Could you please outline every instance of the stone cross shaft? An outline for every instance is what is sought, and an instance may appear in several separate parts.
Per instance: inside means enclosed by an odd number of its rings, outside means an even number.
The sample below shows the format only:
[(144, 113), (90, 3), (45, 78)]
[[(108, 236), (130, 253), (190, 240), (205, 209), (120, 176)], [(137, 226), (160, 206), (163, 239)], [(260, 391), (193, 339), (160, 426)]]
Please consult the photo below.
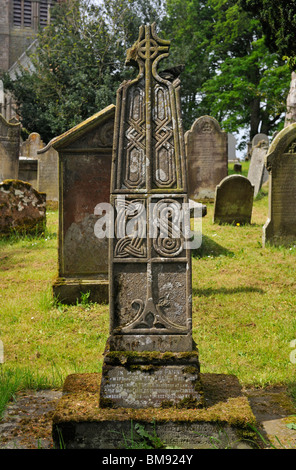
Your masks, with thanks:
[(126, 64), (138, 66), (139, 72), (135, 79), (123, 83), (118, 90), (117, 95), (111, 177), (111, 200), (114, 210), (114, 238), (110, 239), (109, 251), (110, 307), (110, 350), (157, 351), (192, 351), (191, 316), (191, 263), (190, 252), (186, 247), (184, 234), (189, 218), (186, 178), (186, 166), (179, 94), (180, 81), (174, 74), (157, 72), (159, 62), (168, 56), (170, 42), (157, 37), (154, 24), (140, 27), (138, 40), (127, 52)]

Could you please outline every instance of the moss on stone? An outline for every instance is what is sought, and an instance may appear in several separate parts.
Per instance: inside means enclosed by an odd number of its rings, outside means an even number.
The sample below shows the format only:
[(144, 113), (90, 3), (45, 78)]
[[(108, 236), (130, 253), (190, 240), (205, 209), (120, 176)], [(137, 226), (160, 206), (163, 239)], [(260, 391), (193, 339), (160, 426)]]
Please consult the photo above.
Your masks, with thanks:
[[(153, 418), (156, 422), (185, 422), (189, 423), (200, 422), (216, 423), (222, 426), (227, 425), (237, 428), (244, 432), (250, 433), (250, 425), (256, 426), (256, 421), (247, 398), (243, 395), (238, 393), (237, 383), (233, 377), (220, 374), (209, 374), (201, 375), (206, 406), (202, 408), (191, 408), (171, 406), (169, 401), (164, 401), (160, 408), (135, 409), (127, 408), (110, 408), (110, 402), (107, 408), (100, 407), (98, 386), (100, 374), (73, 374), (67, 386), (67, 393), (62, 397), (57, 406), (53, 418), (54, 424), (72, 422), (90, 422), (138, 420), (149, 423)], [(212, 388), (214, 384), (214, 392)]]

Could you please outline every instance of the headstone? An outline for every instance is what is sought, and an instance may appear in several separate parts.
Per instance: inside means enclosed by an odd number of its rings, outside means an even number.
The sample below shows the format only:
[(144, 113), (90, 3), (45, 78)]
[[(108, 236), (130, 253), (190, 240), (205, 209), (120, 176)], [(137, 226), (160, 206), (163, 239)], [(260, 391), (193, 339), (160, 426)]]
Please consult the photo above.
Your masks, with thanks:
[(20, 150), (20, 154), (25, 157), (32, 159), (37, 159), (38, 157), (37, 158), (38, 151), (44, 147), (44, 144), (39, 134), (35, 132), (32, 132), (24, 142), (22, 142)]
[(222, 180), (220, 184), (217, 186), (216, 191), (213, 222), (219, 224), (239, 224), (241, 225), (250, 223), (251, 221), (253, 202), (254, 187), (247, 178), (241, 175), (237, 175), (233, 174), (228, 176)]
[(248, 172), (248, 178), (254, 186), (254, 197), (256, 197), (261, 188), (262, 184), (264, 184), (268, 179), (268, 173), (265, 166), (264, 161), (266, 155), (268, 150), (268, 144), (265, 139), (258, 142), (256, 146), (254, 146), (252, 152), (252, 156)]
[(20, 146), (20, 122), (8, 122), (0, 113), (0, 182), (7, 179), (18, 179), (19, 152)]
[(201, 405), (202, 399), (198, 354), (192, 339), (191, 284), (191, 259), (190, 250), (186, 249), (182, 222), (180, 228), (180, 211), (188, 201), (186, 182), (186, 167), (179, 95), (180, 80), (176, 77), (169, 79), (162, 78), (156, 69), (159, 61), (168, 56), (170, 41), (159, 39), (153, 25), (141, 26), (138, 40), (127, 53), (127, 64), (138, 65), (140, 71), (136, 79), (125, 82), (119, 88), (117, 97), (112, 166), (111, 200), (114, 211), (115, 238), (110, 238), (109, 278), (110, 282), (110, 335), (106, 347), (100, 391), (100, 407), (146, 408), (159, 407), (168, 403), (172, 406), (189, 402), (193, 408)]
[(196, 201), (213, 201), (215, 196), (215, 189), (217, 185), (228, 173), (228, 134), (222, 131), (217, 120), (209, 116), (202, 116), (195, 121), (190, 130), (186, 132), (185, 136), (186, 152), (188, 163), (188, 194), (190, 198)]
[(263, 141), (265, 142), (268, 147), (269, 145), (269, 138), (266, 134), (262, 133), (258, 133), (253, 137), (251, 145), (251, 156), (254, 148), (258, 146), (259, 143)]
[(20, 156), (19, 159), (19, 164), (18, 179), (22, 181), (30, 183), (34, 188), (38, 190), (37, 183), (38, 164), (38, 160)]
[(277, 246), (283, 245), (288, 246), (296, 243), (296, 183), (296, 122), (284, 128), (275, 138), (271, 144), (265, 159), (265, 164), (269, 174), (269, 203), (268, 218), (263, 228), (263, 247), (267, 243)]
[(46, 151), (40, 150), (38, 152), (38, 167), (37, 184), (38, 190), (46, 192), (47, 196), (47, 200), (53, 202), (53, 201), (57, 202), (59, 198), (58, 169), (58, 153), (51, 145)]
[(0, 183), (0, 234), (5, 236), (16, 232), (24, 234), (39, 234), (44, 232), (46, 225), (46, 195), (38, 192), (28, 183), (17, 180), (8, 179)]
[[(24, 158), (36, 160), (38, 168), (36, 179), (36, 187), (38, 191), (47, 193), (47, 203), (53, 201), (58, 201), (58, 152), (50, 145), (45, 152), (45, 145), (41, 138), (40, 134), (33, 132), (28, 136), (27, 140), (22, 143), (21, 148), (21, 154)], [(21, 158), (20, 159), (20, 165), (22, 165)]]
[(242, 164), (238, 162), (236, 163), (234, 163), (233, 168), (235, 172), (240, 173), (242, 172)]
[(227, 134), (228, 140), (228, 159), (229, 161), (233, 161), (236, 160), (236, 139), (234, 135), (230, 133)]
[(108, 240), (97, 237), (95, 231), (96, 224), (103, 214), (98, 214), (95, 207), (101, 203), (109, 203), (110, 197), (110, 181), (115, 105), (110, 105), (60, 136), (56, 137), (43, 148), (41, 152), (48, 152), (51, 146), (58, 152), (59, 160), (59, 237), (58, 241), (59, 261), (59, 270), (58, 277), (53, 286), (54, 295), (64, 303), (75, 303), (80, 299), (81, 293), (90, 292), (89, 300), (96, 302), (108, 302)]

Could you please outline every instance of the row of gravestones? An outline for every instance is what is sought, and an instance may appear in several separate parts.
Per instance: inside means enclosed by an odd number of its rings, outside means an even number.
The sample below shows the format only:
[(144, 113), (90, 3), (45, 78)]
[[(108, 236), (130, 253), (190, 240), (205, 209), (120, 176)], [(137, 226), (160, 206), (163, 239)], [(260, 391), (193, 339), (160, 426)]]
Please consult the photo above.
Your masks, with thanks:
[[(59, 166), (55, 171), (55, 181), (60, 180), (59, 197), (61, 203), (59, 217), (59, 275), (54, 287), (55, 292), (62, 300), (70, 302), (78, 297), (80, 292), (91, 290), (96, 301), (107, 300), (108, 290), (108, 278), (107, 239), (98, 240), (94, 228), (99, 216), (94, 208), (101, 202), (109, 202), (111, 159), (113, 140), (115, 106), (111, 105), (62, 135), (54, 139), (45, 147), (38, 134), (32, 134), (23, 146), (25, 155), (32, 156), (32, 146), (35, 153), (44, 164), (44, 168)], [(250, 167), (248, 178), (238, 175), (227, 176), (227, 147), (228, 143), (227, 134), (221, 130), (217, 121), (208, 115), (196, 120), (191, 129), (185, 135), (185, 144), (189, 169), (189, 196), (193, 201), (214, 200), (214, 223), (249, 223), (251, 219), (253, 200), (268, 175), (264, 162), (268, 149), (268, 139), (264, 134), (260, 134), (253, 139)], [(286, 214), (289, 206), (290, 219), (293, 220), (293, 215), (291, 198), (284, 197), (284, 191), (290, 193), (290, 183), (283, 186), (282, 181), (271, 189), (273, 196), (268, 222), (264, 230), (264, 238), (275, 243), (285, 243), (283, 231), (289, 232), (288, 224), (278, 227), (278, 222), (274, 222), (273, 212), (278, 211), (277, 220), (282, 212)], [(9, 122), (4, 140), (2, 131), (0, 151), (8, 153), (8, 145), (16, 146), (19, 138), (19, 124)], [(278, 193), (285, 201), (285, 208), (273, 199), (279, 198)], [(279, 138), (282, 148), (283, 132), (273, 142), (272, 149)], [(51, 155), (51, 164), (47, 164), (44, 155)], [(47, 175), (45, 181), (53, 180), (52, 175)], [(287, 238), (294, 240), (294, 233)], [(1, 157), (2, 162), (9, 160)], [(273, 166), (268, 162), (268, 169)]]
[[(1, 116), (0, 121), (0, 150), (1, 154), (0, 181), (7, 179), (17, 179), (31, 183), (34, 188), (47, 194), (47, 201), (58, 201), (58, 153), (52, 146), (47, 146), (47, 150), (42, 152), (42, 157), (39, 152), (45, 147), (38, 132), (29, 135), (28, 139), (19, 146), (19, 140), (20, 126), (18, 122), (7, 122)], [(202, 200), (213, 201), (215, 194), (215, 188), (228, 173), (229, 151), (233, 152), (233, 143), (231, 139), (232, 135), (223, 132), (215, 119), (209, 116), (204, 116), (195, 121), (190, 131), (185, 134), (186, 145), (190, 171), (189, 176), (189, 197), (194, 200)], [(258, 174), (262, 170), (255, 165), (252, 170), (254, 160), (263, 168), (263, 158), (259, 161), (255, 154), (250, 167), (250, 173), (248, 177), (252, 183), (255, 179), (255, 197), (259, 188)], [(252, 148), (257, 145), (256, 136), (252, 143)], [(18, 160), (19, 149), (21, 155)]]
[(37, 152), (45, 146), (38, 133), (31, 133), (26, 141), (21, 142), (20, 135), (20, 123), (15, 118), (8, 122), (1, 114), (0, 117), (0, 182), (9, 179), (16, 179), (30, 183), (37, 191), (46, 193), (47, 201), (58, 201), (58, 156), (56, 151), (51, 148), (40, 158)]

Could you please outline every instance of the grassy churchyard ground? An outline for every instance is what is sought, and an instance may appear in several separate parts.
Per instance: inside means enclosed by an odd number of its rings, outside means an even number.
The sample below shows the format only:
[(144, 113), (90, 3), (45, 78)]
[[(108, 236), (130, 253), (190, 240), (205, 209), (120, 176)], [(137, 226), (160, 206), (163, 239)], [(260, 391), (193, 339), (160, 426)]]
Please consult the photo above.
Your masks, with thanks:
[[(243, 226), (216, 225), (212, 223), (213, 205), (207, 204), (208, 214), (202, 219), (203, 242), (201, 248), (193, 251), (193, 336), (199, 350), (201, 372), (235, 374), (243, 386), (264, 387), (268, 385), (283, 384), (287, 386), (292, 396), (296, 399), (296, 364), (290, 360), (291, 349), (290, 344), (296, 337), (296, 271), (296, 245), (288, 248), (262, 247), (262, 227), (268, 216), (268, 189), (264, 188), (254, 202), (251, 225)], [(15, 236), (0, 242), (0, 338), (4, 347), (4, 363), (0, 365), (0, 415), (8, 399), (19, 389), (60, 388), (69, 372), (100, 372), (104, 349), (108, 334), (108, 305), (91, 304), (85, 295), (80, 304), (68, 306), (52, 300), (51, 285), (57, 273), (57, 245), (58, 211), (47, 210), (47, 232), (43, 238)], [(243, 175), (247, 172), (247, 162), (243, 162)]]

